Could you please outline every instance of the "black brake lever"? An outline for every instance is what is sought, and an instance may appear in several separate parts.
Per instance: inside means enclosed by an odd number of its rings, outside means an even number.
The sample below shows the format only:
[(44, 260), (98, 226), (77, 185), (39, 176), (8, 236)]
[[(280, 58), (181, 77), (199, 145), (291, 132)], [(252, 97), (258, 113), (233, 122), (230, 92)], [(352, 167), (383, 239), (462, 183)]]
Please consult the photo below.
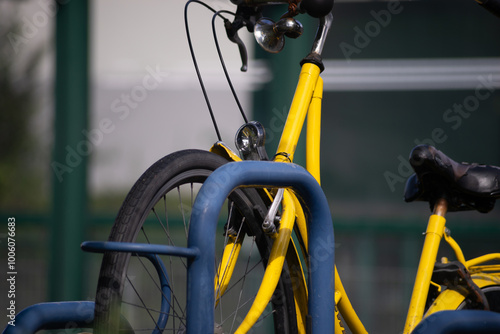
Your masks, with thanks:
[(224, 24), (226, 31), (227, 36), (230, 41), (238, 45), (240, 55), (242, 62), (241, 71), (246, 72), (248, 67), (248, 55), (246, 47), (243, 42), (240, 38), (238, 34), (238, 30), (245, 26), (249, 32), (253, 33), (255, 24), (256, 21), (262, 17), (261, 8), (255, 8), (239, 5), (236, 12), (234, 21), (225, 20)]
[(240, 69), (242, 72), (246, 72), (248, 67), (248, 56), (247, 52), (246, 47), (243, 42), (240, 38), (238, 34), (238, 29), (235, 29), (233, 24), (228, 20), (227, 19), (224, 23), (226, 30), (227, 36), (230, 41), (238, 45), (238, 47), (242, 63), (242, 65)]

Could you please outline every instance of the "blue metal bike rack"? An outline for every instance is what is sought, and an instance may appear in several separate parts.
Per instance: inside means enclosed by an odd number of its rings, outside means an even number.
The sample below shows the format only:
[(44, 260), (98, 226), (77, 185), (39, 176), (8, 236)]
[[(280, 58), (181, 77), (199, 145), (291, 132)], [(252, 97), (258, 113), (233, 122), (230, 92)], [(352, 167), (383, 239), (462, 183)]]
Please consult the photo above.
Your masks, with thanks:
[(76, 302), (44, 303), (31, 306), (18, 313), (15, 318), (14, 326), (8, 324), (2, 334), (31, 334), (44, 329), (64, 329), (87, 328), (92, 328), (92, 324), (94, 317), (94, 302), (84, 301)]
[(158, 334), (162, 333), (168, 321), (168, 317), (171, 303), (171, 290), (167, 270), (158, 255), (167, 255), (191, 258), (195, 257), (199, 252), (188, 248), (165, 245), (145, 244), (140, 243), (118, 242), (104, 242), (88, 241), (82, 243), (81, 248), (85, 251), (102, 253), (106, 251), (125, 252), (134, 254), (145, 257), (152, 262), (157, 272), (160, 282), (162, 295), (159, 315), (153, 334)]
[(500, 314), (495, 312), (479, 310), (454, 310), (450, 311), (442, 311), (434, 313), (423, 320), (419, 324), (412, 332), (412, 334), (496, 334), (500, 333)]
[(199, 250), (199, 256), (188, 260), (188, 281), (187, 330), (188, 334), (213, 332), (214, 309), (206, 305), (214, 305), (213, 281), (215, 276), (215, 235), (218, 216), (224, 202), (231, 191), (241, 186), (286, 187), (294, 190), (304, 205), (304, 210), (308, 219), (309, 251), (310, 270), (309, 275), (309, 292), (308, 309), (313, 333), (334, 333), (334, 238), (332, 221), (327, 200), (318, 182), (303, 168), (295, 164), (255, 161), (245, 161), (226, 164), (214, 171), (203, 184), (194, 203), (188, 239), (188, 248)]
[[(94, 316), (94, 302), (84, 301), (74, 301), (76, 302), (42, 303), (28, 307), (15, 316), (15, 326), (8, 325), (2, 334), (32, 334), (40, 330), (53, 329), (84, 328), (92, 328)], [(161, 333), (168, 320), (168, 316), (171, 303), (171, 289), (166, 269), (162, 261), (158, 258), (157, 254), (163, 254), (186, 257), (188, 258), (196, 256), (198, 252), (185, 248), (162, 245), (157, 245), (133, 243), (111, 242), (92, 242), (83, 242), (81, 248), (86, 251), (102, 253), (106, 251), (127, 252), (139, 255), (145, 257), (152, 262), (157, 272), (160, 282), (162, 294), (162, 298), (159, 315), (153, 334)], [(129, 327), (128, 323), (125, 318), (120, 319), (124, 325)]]
[[(206, 305), (214, 305), (213, 281), (215, 276), (215, 236), (219, 213), (225, 200), (232, 190), (241, 186), (253, 186), (291, 188), (295, 191), (304, 206), (304, 211), (308, 218), (309, 248), (309, 299), (308, 303), (310, 324), (313, 333), (334, 333), (334, 242), (333, 227), (327, 200), (317, 181), (302, 167), (292, 164), (269, 162), (246, 161), (226, 164), (212, 173), (203, 185), (194, 203), (188, 239), (188, 248), (160, 245), (114, 242), (84, 242), (81, 249), (94, 252), (114, 251), (127, 252), (144, 256), (152, 261), (160, 276), (165, 276), (162, 282), (163, 300), (166, 304), (170, 289), (167, 276), (159, 273), (165, 272), (163, 265), (155, 254), (163, 254), (188, 258), (187, 325), (188, 334), (213, 332), (214, 309)], [(70, 322), (83, 327), (93, 320), (94, 302), (41, 303), (28, 308), (16, 316), (16, 327), (8, 326), (4, 334), (30, 334), (42, 329), (64, 328)], [(158, 323), (163, 325), (167, 321), (166, 316)]]
[[(163, 301), (168, 304), (170, 288), (164, 265), (155, 254), (164, 254), (188, 258), (187, 321), (187, 330), (188, 334), (201, 333), (213, 333), (214, 309), (206, 305), (214, 305), (213, 280), (215, 276), (215, 236), (218, 216), (224, 202), (231, 191), (241, 186), (284, 187), (293, 189), (301, 201), (308, 219), (309, 249), (309, 299), (308, 304), (311, 333), (334, 333), (334, 242), (333, 227), (327, 201), (318, 183), (305, 169), (293, 164), (248, 161), (227, 164), (216, 170), (204, 183), (194, 203), (188, 239), (188, 248), (160, 245), (113, 242), (86, 242), (81, 245), (84, 250), (96, 252), (113, 251), (134, 253), (146, 257), (152, 261), (162, 280)], [(63, 302), (38, 304), (27, 308), (19, 313), (15, 319), (15, 326), (8, 325), (3, 334), (31, 334), (42, 329), (84, 328), (91, 327), (94, 313), (94, 302)], [(442, 311), (428, 317), (421, 322), (412, 333), (440, 334), (455, 333), (500, 333), (500, 314), (484, 311)], [(160, 332), (167, 319), (168, 309), (162, 309), (165, 313), (156, 330)]]

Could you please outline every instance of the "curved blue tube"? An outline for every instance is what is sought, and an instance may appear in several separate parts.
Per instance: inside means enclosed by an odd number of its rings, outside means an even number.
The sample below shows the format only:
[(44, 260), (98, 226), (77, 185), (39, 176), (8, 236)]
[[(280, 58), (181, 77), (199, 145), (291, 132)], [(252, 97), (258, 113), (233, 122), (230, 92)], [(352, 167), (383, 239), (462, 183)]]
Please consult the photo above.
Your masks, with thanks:
[(143, 256), (150, 260), (154, 266), (159, 278), (161, 287), (161, 303), (159, 315), (153, 334), (161, 333), (165, 327), (168, 321), (168, 317), (170, 309), (172, 293), (168, 277), (167, 271), (162, 261), (157, 254), (164, 254), (176, 256), (191, 257), (197, 256), (195, 252), (188, 248), (179, 247), (164, 245), (148, 244), (125, 242), (113, 242), (87, 241), (82, 243), (81, 247), (84, 251), (95, 252), (115, 251), (116, 252), (128, 252)]
[(433, 314), (424, 319), (412, 332), (412, 334), (468, 334), (496, 334), (500, 333), (500, 314), (495, 312), (476, 310), (457, 310), (452, 311), (441, 311)]
[(244, 161), (226, 164), (214, 171), (204, 183), (194, 203), (188, 239), (188, 247), (198, 251), (199, 255), (188, 261), (188, 285), (187, 326), (188, 334), (201, 333), (213, 333), (214, 309), (207, 305), (215, 305), (213, 288), (215, 273), (215, 233), (219, 213), (225, 200), (232, 190), (241, 186), (290, 187), (296, 192), (303, 204), (308, 220), (310, 270), (309, 271), (309, 316), (313, 333), (334, 333), (334, 239), (332, 222), (327, 200), (319, 184), (305, 169), (295, 164), (257, 161)]
[(18, 313), (15, 318), (14, 326), (8, 324), (2, 334), (32, 334), (43, 329), (89, 328), (92, 328), (92, 324), (94, 317), (94, 302), (86, 301), (75, 301), (73, 302), (45, 303), (32, 305)]
[(170, 309), (171, 301), (171, 297), (172, 293), (168, 277), (167, 271), (162, 260), (155, 254), (146, 254), (145, 257), (149, 259), (153, 264), (156, 270), (160, 280), (162, 298), (161, 299), (160, 313), (153, 334), (161, 334), (165, 328), (168, 321), (168, 317)]
[(188, 248), (175, 246), (128, 242), (100, 241), (86, 241), (81, 244), (82, 251), (95, 252), (102, 253), (106, 251), (125, 252), (135, 253), (140, 255), (157, 254), (185, 257), (194, 257), (198, 255), (196, 251)]

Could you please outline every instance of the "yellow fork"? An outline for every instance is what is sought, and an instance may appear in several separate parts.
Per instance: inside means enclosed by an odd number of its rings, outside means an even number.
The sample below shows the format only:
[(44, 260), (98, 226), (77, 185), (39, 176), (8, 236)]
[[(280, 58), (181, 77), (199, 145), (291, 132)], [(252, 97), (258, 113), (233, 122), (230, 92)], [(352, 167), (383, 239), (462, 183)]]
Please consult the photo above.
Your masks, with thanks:
[(223, 256), (218, 268), (217, 273), (215, 279), (215, 299), (217, 306), (221, 297), (225, 292), (229, 284), (230, 279), (232, 276), (235, 266), (237, 260), (242, 246), (243, 238), (241, 237), (237, 238), (233, 236), (230, 236), (226, 245), (223, 252)]
[(253, 303), (245, 318), (238, 328), (235, 333), (238, 334), (246, 333), (257, 321), (268, 304), (276, 288), (280, 277), (294, 224), (295, 212), (294, 205), (290, 194), (286, 190), (283, 199), (283, 213), (280, 225), (279, 231), (274, 241), (269, 259), (261, 285)]

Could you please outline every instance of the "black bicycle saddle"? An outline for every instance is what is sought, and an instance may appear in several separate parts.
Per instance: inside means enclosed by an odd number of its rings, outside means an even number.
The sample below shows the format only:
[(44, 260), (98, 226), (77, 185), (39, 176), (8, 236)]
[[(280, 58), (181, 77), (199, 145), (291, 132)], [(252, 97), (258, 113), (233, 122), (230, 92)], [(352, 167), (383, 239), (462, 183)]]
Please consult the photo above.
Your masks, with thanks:
[(406, 182), (404, 198), (406, 202), (417, 201), (428, 201), (432, 211), (436, 201), (440, 198), (445, 198), (448, 202), (448, 211), (476, 210), (485, 213), (493, 209), (496, 199), (500, 197), (500, 168), (496, 166), (456, 162), (434, 147), (426, 145), (419, 145), (412, 150), (409, 161), (415, 172)]

